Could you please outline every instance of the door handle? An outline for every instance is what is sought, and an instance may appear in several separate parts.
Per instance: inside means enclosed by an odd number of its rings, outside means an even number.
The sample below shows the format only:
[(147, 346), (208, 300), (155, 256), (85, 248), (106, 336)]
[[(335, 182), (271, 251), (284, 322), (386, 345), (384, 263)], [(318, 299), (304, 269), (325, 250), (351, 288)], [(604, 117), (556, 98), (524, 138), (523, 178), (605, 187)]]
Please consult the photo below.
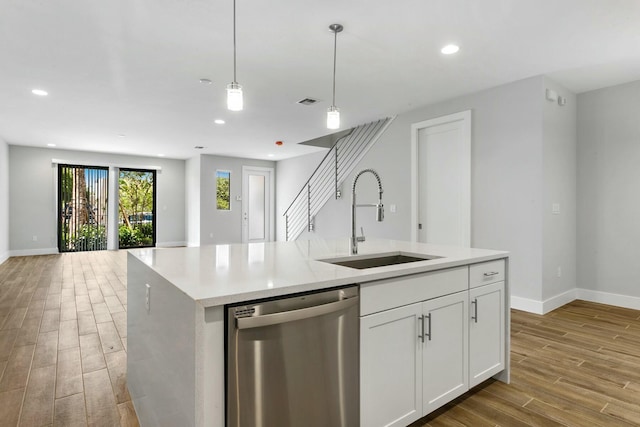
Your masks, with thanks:
[[(431, 313), (430, 313), (423, 317), (426, 318), (428, 320), (428, 324), (427, 328), (428, 332), (424, 334), (428, 339), (430, 342), (432, 339), (432, 334), (431, 327), (432, 322)], [(424, 330), (424, 325), (423, 327), (423, 332)], [(424, 343), (424, 338), (423, 341)]]
[(421, 316), (417, 319), (419, 319), (421, 326), (421, 330), (419, 336), (418, 334), (418, 338), (420, 338), (422, 343), (424, 343), (424, 335), (425, 327), (424, 322), (425, 316)]
[(474, 315), (470, 318), (476, 322), (474, 323), (478, 323), (478, 302), (476, 297), (472, 302), (470, 303), (474, 305)]
[(352, 307), (359, 303), (359, 296), (341, 300), (321, 305), (300, 309), (258, 316), (237, 318), (236, 323), (237, 329), (246, 329), (273, 325), (316, 317)]

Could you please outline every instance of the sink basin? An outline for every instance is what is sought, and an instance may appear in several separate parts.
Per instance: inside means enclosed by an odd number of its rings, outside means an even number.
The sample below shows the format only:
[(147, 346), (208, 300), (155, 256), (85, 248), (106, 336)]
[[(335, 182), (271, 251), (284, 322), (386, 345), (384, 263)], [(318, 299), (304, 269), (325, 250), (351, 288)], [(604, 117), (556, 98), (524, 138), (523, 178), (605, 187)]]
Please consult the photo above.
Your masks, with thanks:
[(398, 253), (394, 253), (390, 254), (378, 254), (359, 256), (338, 258), (319, 260), (320, 261), (342, 266), (358, 269), (364, 269), (387, 266), (409, 263), (430, 260), (440, 258), (436, 256), (421, 255)]

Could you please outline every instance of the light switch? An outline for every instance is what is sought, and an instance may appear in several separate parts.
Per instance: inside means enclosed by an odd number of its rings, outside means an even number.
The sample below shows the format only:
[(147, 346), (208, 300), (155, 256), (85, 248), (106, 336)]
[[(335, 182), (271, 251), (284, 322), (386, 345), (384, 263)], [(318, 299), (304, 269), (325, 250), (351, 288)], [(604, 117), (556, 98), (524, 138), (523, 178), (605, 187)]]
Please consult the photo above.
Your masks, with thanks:
[(558, 203), (553, 203), (552, 206), (552, 214), (559, 214), (560, 212), (560, 204)]
[(146, 310), (148, 314), (150, 311), (150, 284), (145, 284), (146, 288), (145, 303)]
[(389, 209), (391, 213), (396, 213), (396, 205), (394, 204), (390, 204)]

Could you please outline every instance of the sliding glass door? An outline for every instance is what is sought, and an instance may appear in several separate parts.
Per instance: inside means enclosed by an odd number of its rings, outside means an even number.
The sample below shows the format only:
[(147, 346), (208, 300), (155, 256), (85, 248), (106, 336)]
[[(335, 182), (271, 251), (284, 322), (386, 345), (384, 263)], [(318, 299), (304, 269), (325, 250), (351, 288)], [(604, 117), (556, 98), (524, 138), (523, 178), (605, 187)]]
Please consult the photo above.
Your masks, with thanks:
[(151, 247), (156, 245), (156, 223), (155, 219), (156, 203), (155, 195), (156, 191), (156, 171), (152, 170), (128, 169), (120, 169), (119, 178), (119, 201), (118, 205), (119, 217), (118, 226), (119, 248)]
[(58, 165), (58, 247), (60, 252), (69, 252), (103, 250), (107, 250), (107, 210), (108, 188), (108, 168), (68, 165)]

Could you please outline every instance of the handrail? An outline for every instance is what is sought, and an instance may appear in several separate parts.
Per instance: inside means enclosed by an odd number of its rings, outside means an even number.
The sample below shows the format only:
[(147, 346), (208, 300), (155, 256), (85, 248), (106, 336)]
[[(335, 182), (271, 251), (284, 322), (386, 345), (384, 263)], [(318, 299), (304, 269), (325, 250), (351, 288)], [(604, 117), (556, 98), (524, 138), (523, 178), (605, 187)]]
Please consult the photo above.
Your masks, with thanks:
[[(337, 138), (282, 215), (285, 217), (285, 233), (287, 241), (297, 238), (305, 230), (314, 231), (314, 217), (334, 194), (336, 199), (340, 199), (339, 188), (357, 164), (385, 131), (395, 117), (389, 117), (364, 124), (338, 133), (319, 138), (323, 140)], [(331, 159), (330, 155), (335, 155), (335, 159)]]
[(334, 143), (326, 154), (320, 162), (316, 168), (302, 187), (298, 194), (294, 197), (293, 201), (285, 211), (283, 215), (285, 217), (289, 210), (294, 204), (297, 199), (303, 192), (307, 187), (317, 171), (323, 164), (326, 159), (332, 152), (339, 142), (343, 139), (351, 135), (355, 128), (350, 128), (350, 132), (340, 138)]

